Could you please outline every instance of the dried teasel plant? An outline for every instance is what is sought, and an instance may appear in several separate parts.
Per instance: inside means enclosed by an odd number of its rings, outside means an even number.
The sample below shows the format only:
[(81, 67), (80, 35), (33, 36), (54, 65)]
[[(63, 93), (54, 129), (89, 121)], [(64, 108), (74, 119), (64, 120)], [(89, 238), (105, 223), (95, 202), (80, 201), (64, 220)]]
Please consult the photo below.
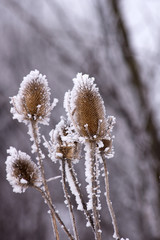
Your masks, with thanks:
[[(67, 192), (66, 181), (67, 181), (71, 191), (75, 198), (77, 205), (77, 209), (84, 212), (84, 213), (89, 224), (92, 228), (93, 232), (94, 231), (93, 220), (91, 214), (87, 211), (87, 207), (82, 195), (80, 188), (80, 184), (78, 180), (77, 175), (74, 169), (74, 164), (78, 163), (80, 156), (81, 148), (81, 144), (78, 140), (77, 136), (72, 126), (70, 126), (66, 119), (62, 118), (61, 118), (60, 122), (56, 125), (55, 129), (50, 132), (50, 140), (48, 143), (45, 139), (45, 144), (44, 144), (47, 148), (49, 152), (49, 156), (52, 160), (54, 162), (59, 161), (60, 163), (60, 170), (62, 174), (62, 183), (65, 197), (67, 201), (65, 201), (70, 208), (71, 215), (73, 215), (72, 211), (72, 206), (70, 206), (70, 204), (69, 197)], [(77, 240), (77, 234), (75, 234), (75, 235)], [(75, 221), (73, 218), (73, 224)], [(71, 217), (74, 218), (73, 216)]]
[[(99, 159), (103, 156), (103, 163), (105, 170), (105, 179), (106, 189), (107, 193), (109, 193), (109, 185), (107, 173), (107, 167), (104, 161), (105, 154), (108, 158), (113, 156), (114, 152), (113, 151), (111, 134), (115, 121), (115, 117), (110, 117), (106, 118), (106, 114), (103, 100), (99, 93), (98, 89), (94, 83), (94, 78), (89, 78), (88, 74), (83, 75), (79, 73), (76, 78), (73, 79), (74, 86), (72, 90), (66, 93), (65, 98), (64, 105), (68, 115), (69, 119), (72, 123), (75, 129), (85, 144), (86, 155), (86, 159), (85, 163), (86, 167), (86, 181), (88, 185), (87, 188), (88, 196), (89, 200), (87, 204), (87, 208), (92, 210), (94, 224), (95, 236), (97, 240), (101, 239), (101, 235), (100, 216), (99, 211), (101, 208), (100, 199), (100, 184), (99, 180), (100, 170), (100, 163)], [(106, 193), (108, 207), (109, 207), (113, 225), (114, 227), (114, 238), (119, 239), (118, 229), (114, 212), (111, 208), (111, 203), (109, 194)]]
[(82, 75), (80, 72), (74, 80), (73, 78), (74, 86), (71, 92), (70, 91), (66, 93), (65, 99), (65, 103), (64, 105), (68, 114), (69, 118), (72, 122), (80, 136), (90, 140), (95, 140), (102, 139), (106, 134), (106, 124), (107, 126), (105, 114), (106, 115), (103, 101), (98, 91), (98, 89), (94, 83), (94, 78), (90, 78), (87, 74)]
[(56, 98), (52, 104), (50, 104), (50, 88), (48, 87), (48, 83), (45, 75), (40, 74), (38, 70), (34, 70), (36, 71), (32, 71), (25, 77), (24, 77), (17, 95), (11, 98), (11, 104), (14, 106), (11, 108), (11, 112), (13, 115), (14, 119), (16, 119), (20, 122), (23, 121), (26, 123), (33, 121), (37, 122), (44, 124), (48, 124), (49, 118), (50, 113), (57, 101)]
[(31, 186), (32, 187), (40, 187), (42, 183), (41, 174), (39, 169), (37, 165), (31, 160), (30, 156), (23, 152), (19, 151), (12, 147), (11, 146), (9, 150), (8, 148), (7, 153), (10, 154), (7, 158), (6, 163), (7, 180), (9, 181), (13, 188), (13, 191), (18, 193), (25, 192), (26, 189)]
[[(13, 191), (21, 193), (25, 191), (29, 187), (33, 187), (40, 192), (48, 206), (53, 228), (54, 235), (56, 240), (60, 240), (59, 230), (57, 224), (59, 223), (69, 240), (80, 240), (81, 236), (78, 232), (78, 225), (73, 207), (72, 199), (69, 194), (73, 194), (77, 205), (77, 209), (83, 212), (86, 219), (86, 226), (91, 227), (95, 240), (102, 240), (102, 235), (100, 209), (101, 209), (101, 200), (100, 175), (104, 176), (106, 200), (110, 214), (114, 230), (113, 238), (120, 240), (116, 219), (110, 197), (108, 173), (106, 159), (110, 158), (114, 156), (113, 141), (112, 131), (115, 123), (115, 118), (111, 116), (106, 117), (106, 113), (103, 100), (95, 83), (93, 78), (89, 78), (89, 75), (79, 73), (73, 80), (74, 85), (73, 89), (65, 94), (64, 106), (66, 110), (68, 118), (61, 117), (60, 121), (50, 133), (50, 140), (48, 141), (44, 138), (44, 145), (48, 151), (48, 156), (54, 164), (58, 162), (60, 164), (61, 180), (64, 193), (65, 203), (69, 210), (72, 228), (72, 233), (68, 228), (58, 213), (53, 203), (54, 202), (49, 189), (48, 183), (58, 178), (54, 176), (47, 180), (44, 165), (44, 161), (46, 157), (42, 152), (41, 139), (39, 124), (48, 124), (50, 119), (50, 114), (57, 101), (56, 99), (50, 105), (50, 89), (46, 77), (39, 73), (40, 72), (36, 70), (29, 73), (22, 81), (18, 94), (10, 99), (12, 106), (11, 111), (13, 118), (28, 125), (29, 129), (30, 140), (33, 141), (32, 149), (32, 153), (37, 153), (37, 163), (33, 162), (30, 156), (12, 147), (7, 151), (8, 155), (6, 162), (7, 179), (13, 187)], [(86, 190), (88, 197), (88, 201), (84, 200), (80, 183), (75, 169), (74, 164), (78, 167), (79, 160), (83, 161), (82, 155), (84, 146), (85, 154), (85, 168), (81, 170), (85, 173), (87, 185)]]
[(65, 201), (66, 204), (69, 210), (71, 220), (73, 229), (74, 236), (75, 240), (78, 240), (79, 238), (78, 230), (77, 229), (75, 216), (73, 211), (73, 207), (71, 203), (70, 198), (67, 187), (67, 177), (66, 168), (69, 163), (70, 165), (72, 160), (74, 162), (79, 158), (80, 152), (80, 147), (78, 142), (74, 139), (71, 138), (73, 134), (65, 119), (61, 118), (60, 122), (56, 125), (55, 129), (50, 132), (51, 141), (49, 143), (45, 142), (45, 146), (49, 146), (49, 155), (50, 155), (53, 162), (57, 161), (58, 160), (60, 164), (61, 178), (63, 179), (61, 180), (64, 193)]

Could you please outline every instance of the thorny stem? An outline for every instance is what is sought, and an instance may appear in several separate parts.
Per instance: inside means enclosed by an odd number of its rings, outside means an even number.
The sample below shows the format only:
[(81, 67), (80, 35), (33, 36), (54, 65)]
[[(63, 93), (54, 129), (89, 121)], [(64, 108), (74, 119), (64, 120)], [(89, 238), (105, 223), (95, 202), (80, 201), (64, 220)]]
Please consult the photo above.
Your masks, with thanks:
[[(47, 183), (45, 177), (44, 171), (44, 167), (42, 161), (42, 153), (39, 145), (38, 136), (38, 123), (34, 121), (31, 121), (31, 124), (33, 133), (34, 143), (35, 143), (38, 157), (38, 161), (42, 177), (43, 184), (45, 189), (45, 192), (50, 202), (52, 202), (50, 194)], [(52, 218), (56, 240), (59, 240), (59, 234), (57, 225), (55, 216), (55, 212), (53, 208), (52, 207), (51, 212)]]
[(90, 214), (87, 210), (86, 204), (81, 193), (80, 188), (77, 181), (74, 171), (72, 164), (70, 159), (67, 159), (67, 162), (70, 173), (75, 186), (77, 192), (81, 201), (82, 207), (83, 205), (83, 210), (92, 228), (93, 232), (95, 232), (94, 227), (92, 216)]
[(34, 186), (42, 195), (43, 197), (46, 201), (50, 210), (53, 210), (58, 221), (65, 232), (68, 236), (70, 240), (74, 240), (74, 238), (70, 233), (66, 227), (64, 223), (57, 212), (56, 211), (54, 206), (52, 202), (49, 200), (47, 195), (46, 194), (40, 187)]
[(91, 173), (92, 179), (91, 177), (92, 185), (92, 207), (94, 224), (95, 232), (95, 239), (97, 240), (101, 240), (101, 230), (99, 218), (99, 213), (97, 209), (98, 204), (97, 193), (97, 186), (96, 169), (96, 143), (95, 141), (91, 141), (89, 142), (90, 146), (90, 150), (91, 166)]
[(77, 240), (79, 239), (78, 232), (76, 227), (76, 223), (73, 211), (73, 208), (71, 203), (70, 198), (68, 194), (68, 192), (66, 186), (66, 176), (65, 165), (65, 161), (67, 160), (63, 159), (62, 158), (61, 163), (62, 171), (61, 169), (62, 175), (62, 183), (65, 197), (67, 201), (69, 210), (72, 223), (73, 230), (75, 239)]
[(110, 199), (109, 184), (108, 174), (106, 161), (104, 155), (105, 154), (102, 154), (102, 158), (104, 167), (105, 179), (106, 197), (106, 200), (110, 214), (111, 217), (114, 230), (114, 235), (113, 235), (116, 240), (120, 240), (120, 236), (119, 233), (116, 219), (112, 204), (111, 200)]

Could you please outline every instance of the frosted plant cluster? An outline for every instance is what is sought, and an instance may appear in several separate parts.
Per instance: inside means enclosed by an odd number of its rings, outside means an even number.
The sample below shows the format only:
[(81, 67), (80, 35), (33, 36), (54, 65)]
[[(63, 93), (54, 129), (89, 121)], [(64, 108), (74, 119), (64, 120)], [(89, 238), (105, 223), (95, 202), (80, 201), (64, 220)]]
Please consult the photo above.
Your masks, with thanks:
[[(72, 227), (72, 232), (67, 228), (56, 208), (48, 186), (48, 182), (60, 177), (54, 176), (47, 180), (44, 166), (44, 162), (46, 158), (42, 151), (42, 137), (40, 131), (40, 124), (49, 125), (51, 111), (55, 106), (58, 100), (54, 99), (53, 103), (50, 103), (50, 89), (45, 75), (40, 74), (38, 70), (30, 72), (23, 80), (17, 95), (11, 98), (11, 111), (13, 118), (28, 125), (30, 138), (32, 142), (32, 152), (37, 154), (36, 159), (32, 158), (27, 154), (17, 150), (13, 147), (7, 150), (8, 156), (6, 162), (7, 179), (12, 186), (14, 192), (20, 193), (25, 192), (28, 187), (34, 188), (40, 192), (48, 206), (53, 228), (54, 235), (56, 240), (60, 240), (59, 233), (57, 224), (60, 224), (68, 239), (75, 240), (81, 239), (81, 235), (78, 231), (78, 224), (72, 204), (72, 200), (69, 194), (73, 194), (77, 205), (77, 209), (83, 212), (86, 220), (86, 226), (92, 228), (94, 240), (102, 240), (102, 234), (100, 210), (101, 208), (101, 188), (100, 175), (104, 177), (106, 201), (111, 218), (111, 222), (113, 226), (113, 238), (117, 240), (124, 240), (120, 236), (111, 200), (110, 200), (107, 164), (108, 159), (114, 157), (113, 140), (112, 131), (116, 121), (114, 116), (107, 117), (103, 101), (98, 88), (94, 82), (94, 78), (90, 78), (89, 75), (80, 73), (73, 80), (73, 89), (65, 93), (64, 102), (64, 107), (66, 111), (66, 118), (61, 116), (59, 123), (50, 131), (49, 140), (45, 140), (49, 137), (43, 136), (44, 141), (43, 144), (48, 151), (48, 156), (54, 164), (59, 164), (60, 173), (61, 175), (60, 179), (64, 193), (65, 202), (69, 211)], [(80, 183), (75, 168), (75, 164), (78, 164), (80, 159), (85, 162), (83, 171), (86, 179), (86, 193), (88, 196), (88, 201), (84, 200)], [(85, 156), (83, 156), (83, 148), (85, 152)], [(110, 236), (104, 236), (105, 239)]]

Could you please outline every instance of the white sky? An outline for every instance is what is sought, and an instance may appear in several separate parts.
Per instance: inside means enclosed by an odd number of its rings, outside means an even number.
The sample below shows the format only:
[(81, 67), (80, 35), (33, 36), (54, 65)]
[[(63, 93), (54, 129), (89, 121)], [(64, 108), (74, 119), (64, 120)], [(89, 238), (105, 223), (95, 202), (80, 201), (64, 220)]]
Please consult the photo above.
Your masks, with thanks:
[(157, 51), (157, 45), (159, 45), (159, 41), (158, 43), (160, 32), (160, 0), (122, 0), (122, 4), (126, 17), (127, 23), (130, 29), (134, 44), (138, 51), (141, 50), (145, 50), (150, 49), (148, 50), (154, 53)]
[[(146, 75), (147, 71), (151, 75), (149, 83), (150, 93), (150, 98), (152, 106), (155, 110), (157, 120), (160, 124), (160, 113), (159, 109), (160, 103), (160, 0), (121, 0), (122, 8), (126, 17), (126, 20), (130, 34), (132, 43), (136, 56), (143, 66), (145, 63), (148, 68), (145, 66)], [(148, 75), (147, 80), (149, 79)]]

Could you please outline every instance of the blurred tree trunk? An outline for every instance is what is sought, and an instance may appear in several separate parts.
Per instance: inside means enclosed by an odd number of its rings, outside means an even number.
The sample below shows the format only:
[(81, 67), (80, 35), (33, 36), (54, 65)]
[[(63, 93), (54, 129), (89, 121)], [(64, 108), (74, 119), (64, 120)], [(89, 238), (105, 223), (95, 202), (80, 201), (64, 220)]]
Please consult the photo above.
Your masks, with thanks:
[[(129, 72), (130, 72), (129, 79), (131, 86), (137, 94), (135, 95), (137, 96), (136, 101), (139, 100), (139, 112), (142, 112), (144, 115), (144, 126), (140, 127), (138, 122), (133, 122), (131, 117), (129, 113), (121, 105), (121, 101), (117, 101), (120, 106), (121, 115), (123, 114), (127, 124), (128, 124), (132, 132), (133, 138), (136, 142), (140, 141), (138, 134), (139, 130), (143, 134), (147, 133), (149, 137), (149, 144), (143, 143), (142, 149), (143, 151), (142, 155), (141, 166), (143, 166), (143, 161), (147, 161), (154, 176), (156, 184), (157, 184), (156, 188), (157, 196), (156, 205), (154, 209), (157, 213), (157, 216), (160, 216), (160, 190), (159, 186), (160, 166), (160, 141), (154, 117), (148, 97), (148, 89), (143, 80), (139, 64), (136, 59), (129, 37), (129, 33), (127, 29), (126, 22), (124, 21), (122, 11), (120, 5), (122, 1), (112, 0), (106, 0), (103, 4), (99, 2), (98, 4), (100, 17), (104, 35), (107, 43), (106, 48), (108, 47), (108, 36), (110, 33), (109, 28), (109, 24), (111, 24), (114, 31), (124, 62)], [(146, 176), (144, 179), (145, 171), (142, 167), (139, 167), (139, 173), (142, 174), (141, 179), (139, 194), (141, 199), (141, 203), (143, 206), (143, 199), (145, 199), (145, 194), (149, 191), (146, 179)], [(157, 239), (152, 236), (150, 229), (147, 229), (145, 223), (146, 221), (145, 214), (142, 210), (139, 214), (139, 227), (143, 229), (143, 237), (146, 239)], [(108, 7), (112, 13), (112, 20), (107, 18), (108, 16), (105, 11)], [(118, 100), (118, 95), (116, 90), (114, 88), (114, 96)], [(157, 220), (157, 226), (160, 221), (159, 217)]]

